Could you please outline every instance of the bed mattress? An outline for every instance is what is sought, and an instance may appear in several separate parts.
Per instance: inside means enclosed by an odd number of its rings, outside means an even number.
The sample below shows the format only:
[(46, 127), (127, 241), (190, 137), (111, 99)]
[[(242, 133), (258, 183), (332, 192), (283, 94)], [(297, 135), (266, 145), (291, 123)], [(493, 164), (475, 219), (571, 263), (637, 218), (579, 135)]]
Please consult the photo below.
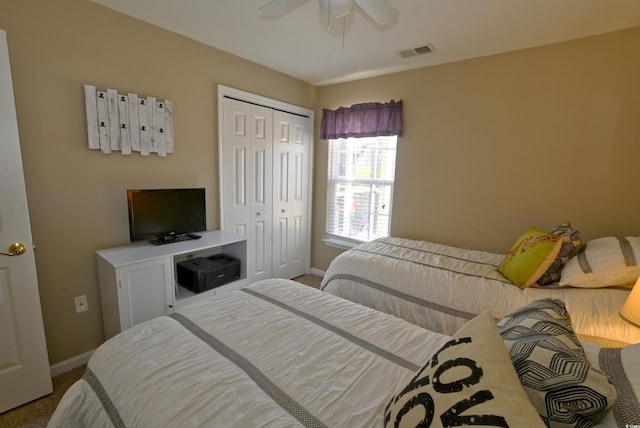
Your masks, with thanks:
[(621, 319), (618, 314), (631, 290), (622, 288), (583, 289), (564, 287), (531, 287), (520, 290), (496, 270), (504, 255), (426, 242), (393, 237), (362, 244), (341, 254), (332, 261), (322, 281), (321, 290), (396, 316), (433, 331), (449, 335), (453, 334), (469, 320), (488, 309), (497, 321), (517, 308), (542, 298), (556, 298), (564, 301), (572, 319), (573, 326), (580, 339), (608, 346), (621, 346), (632, 343), (640, 343), (640, 330)]

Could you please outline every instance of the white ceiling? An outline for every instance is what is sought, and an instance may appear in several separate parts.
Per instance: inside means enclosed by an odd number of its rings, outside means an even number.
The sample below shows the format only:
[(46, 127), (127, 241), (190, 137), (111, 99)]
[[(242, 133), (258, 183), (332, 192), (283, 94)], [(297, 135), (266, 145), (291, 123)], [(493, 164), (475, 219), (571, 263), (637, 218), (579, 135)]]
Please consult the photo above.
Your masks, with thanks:
[[(388, 0), (399, 12), (399, 20), (393, 25), (381, 29), (358, 8), (346, 17), (344, 38), (342, 21), (334, 21), (327, 30), (327, 17), (321, 14), (317, 0), (310, 0), (278, 19), (266, 20), (260, 17), (259, 8), (270, 0), (90, 0), (105, 6), (318, 86), (526, 48), (599, 34), (640, 25), (640, 0)], [(436, 52), (403, 59), (397, 52), (422, 46), (432, 44)], [(594, 51), (594, 62), (599, 56)]]

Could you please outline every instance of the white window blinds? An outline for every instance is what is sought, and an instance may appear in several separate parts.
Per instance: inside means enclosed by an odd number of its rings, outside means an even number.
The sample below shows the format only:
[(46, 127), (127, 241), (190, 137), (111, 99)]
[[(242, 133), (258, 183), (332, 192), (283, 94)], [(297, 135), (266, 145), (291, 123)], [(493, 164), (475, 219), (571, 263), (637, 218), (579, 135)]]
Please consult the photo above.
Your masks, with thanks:
[(329, 140), (327, 224), (327, 235), (359, 242), (369, 241), (382, 237), (389, 236), (395, 173), (396, 147), (397, 136), (383, 136), (385, 137), (355, 138)]

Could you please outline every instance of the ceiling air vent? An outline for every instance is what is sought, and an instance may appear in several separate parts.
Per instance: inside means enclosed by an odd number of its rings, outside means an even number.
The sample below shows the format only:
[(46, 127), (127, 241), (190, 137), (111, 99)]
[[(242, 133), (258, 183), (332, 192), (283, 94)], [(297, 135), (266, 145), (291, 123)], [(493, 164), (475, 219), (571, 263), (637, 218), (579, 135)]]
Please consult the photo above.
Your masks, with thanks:
[(402, 57), (407, 58), (419, 55), (435, 52), (435, 48), (430, 44), (423, 46), (403, 51), (396, 52)]

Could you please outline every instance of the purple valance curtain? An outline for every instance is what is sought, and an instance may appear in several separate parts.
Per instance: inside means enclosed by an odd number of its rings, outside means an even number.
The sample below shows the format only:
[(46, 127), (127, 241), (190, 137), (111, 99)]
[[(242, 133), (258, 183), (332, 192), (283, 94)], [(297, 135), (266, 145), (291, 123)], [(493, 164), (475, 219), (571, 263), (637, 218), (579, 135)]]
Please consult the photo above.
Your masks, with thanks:
[(387, 103), (370, 103), (356, 104), (349, 107), (341, 107), (335, 110), (323, 109), (323, 114), (321, 122), (320, 138), (326, 140), (344, 138), (358, 138), (395, 135), (401, 138), (403, 130), (403, 105), (401, 100), (397, 102), (393, 100)]

